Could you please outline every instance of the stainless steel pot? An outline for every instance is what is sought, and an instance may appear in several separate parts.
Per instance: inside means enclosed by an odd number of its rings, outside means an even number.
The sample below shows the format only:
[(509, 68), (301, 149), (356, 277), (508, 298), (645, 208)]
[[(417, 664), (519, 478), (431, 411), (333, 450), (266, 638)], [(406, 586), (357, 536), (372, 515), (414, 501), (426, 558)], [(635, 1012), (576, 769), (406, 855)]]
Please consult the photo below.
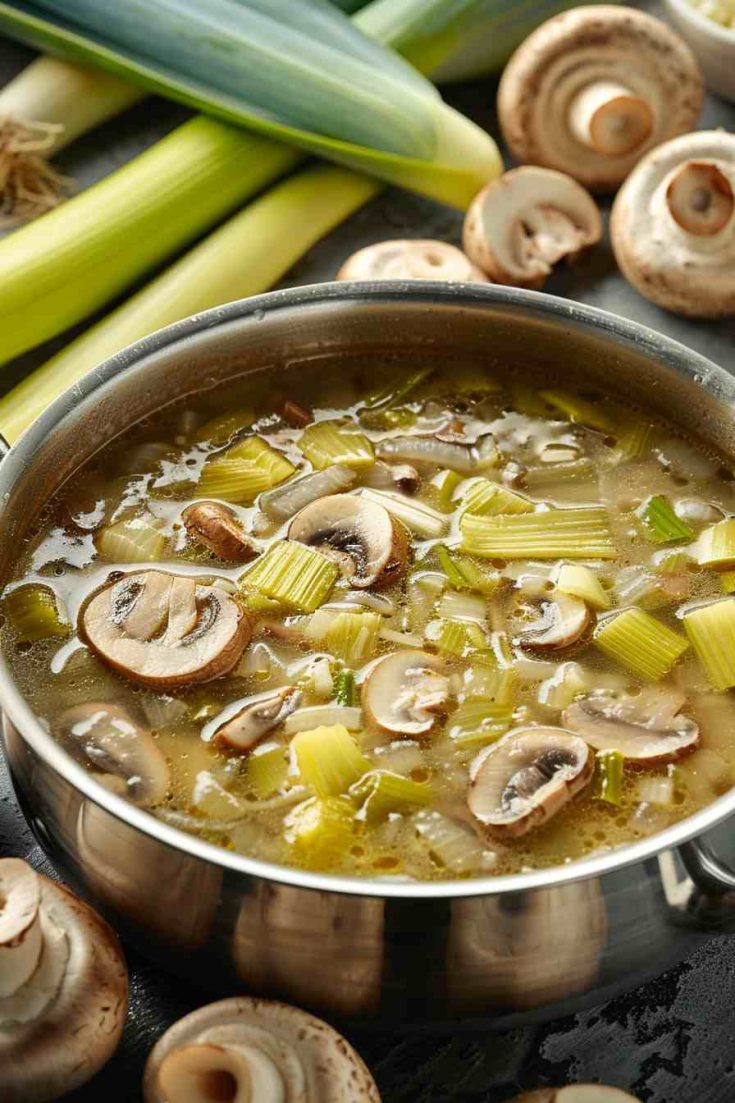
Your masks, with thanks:
[[(156, 959), (222, 993), (246, 990), (275, 994), (340, 1016), (410, 1021), (480, 1017), (506, 1023), (520, 1016), (556, 1014), (631, 986), (681, 958), (704, 936), (735, 929), (735, 877), (711, 849), (711, 830), (735, 814), (735, 792), (650, 840), (549, 871), (447, 883), (372, 882), (291, 870), (228, 853), (167, 826), (103, 789), (59, 748), (32, 714), (3, 665), (0, 684), (7, 752), (18, 797), (36, 835), (61, 871)], [(107, 362), (54, 404), (0, 465), (0, 585), (7, 576), (20, 541), (45, 501), (72, 472), (110, 438), (168, 401), (246, 373), (316, 372), (334, 356), (358, 357), (368, 373), (372, 359), (511, 362), (521, 375), (532, 369), (548, 379), (582, 378), (598, 389), (650, 405), (727, 453), (734, 453), (735, 381), (708, 361), (644, 328), (601, 312), (543, 295), (495, 287), (392, 283), (319, 286), (266, 295), (198, 316), (164, 330)]]

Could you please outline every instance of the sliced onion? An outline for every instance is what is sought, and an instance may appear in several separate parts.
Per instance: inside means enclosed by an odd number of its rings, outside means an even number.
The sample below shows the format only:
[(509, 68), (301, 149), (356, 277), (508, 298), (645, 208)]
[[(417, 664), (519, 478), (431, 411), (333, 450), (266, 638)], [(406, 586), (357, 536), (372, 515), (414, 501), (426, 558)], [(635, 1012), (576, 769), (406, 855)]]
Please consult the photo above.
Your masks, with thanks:
[(473, 594), (456, 591), (446, 591), (442, 596), (437, 607), (437, 616), (449, 619), (466, 620), (486, 626), (487, 620), (487, 606), (484, 599)]
[(344, 596), (344, 601), (353, 604), (361, 605), (378, 613), (383, 616), (390, 617), (396, 614), (396, 606), (394, 601), (389, 598), (364, 591), (349, 591)]
[(673, 804), (674, 796), (674, 786), (673, 777), (668, 776), (652, 776), (640, 778), (637, 785), (637, 791), (638, 799), (644, 803), (660, 806), (669, 806)]
[(480, 438), (476, 444), (462, 444), (439, 439), (435, 437), (405, 436), (390, 439), (379, 442), (376, 449), (379, 458), (389, 461), (428, 463), (436, 466), (445, 467), (463, 474), (469, 474), (493, 462), (496, 452), (491, 436)]
[(362, 727), (362, 710), (358, 707), (342, 706), (331, 704), (327, 704), (296, 709), (286, 720), (283, 728), (285, 735), (291, 735), (303, 731), (308, 731), (321, 726), (343, 725), (349, 731), (359, 731)]

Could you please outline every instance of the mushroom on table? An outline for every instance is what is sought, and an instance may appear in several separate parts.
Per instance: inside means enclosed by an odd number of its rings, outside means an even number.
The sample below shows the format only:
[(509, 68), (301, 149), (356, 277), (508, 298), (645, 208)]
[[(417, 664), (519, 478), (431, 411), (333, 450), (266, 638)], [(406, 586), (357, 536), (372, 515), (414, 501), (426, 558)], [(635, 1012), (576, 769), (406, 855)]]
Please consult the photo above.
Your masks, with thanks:
[(2, 1103), (50, 1103), (87, 1082), (111, 1057), (119, 1042), (127, 1011), (128, 982), (123, 953), (110, 927), (90, 908), (67, 890), (35, 872), (26, 863), (15, 859), (0, 859), (0, 1086)]
[(388, 240), (365, 247), (348, 258), (337, 273), (336, 280), (419, 279), (487, 283), (488, 279), (481, 269), (474, 265), (461, 250), (445, 242), (432, 240)]

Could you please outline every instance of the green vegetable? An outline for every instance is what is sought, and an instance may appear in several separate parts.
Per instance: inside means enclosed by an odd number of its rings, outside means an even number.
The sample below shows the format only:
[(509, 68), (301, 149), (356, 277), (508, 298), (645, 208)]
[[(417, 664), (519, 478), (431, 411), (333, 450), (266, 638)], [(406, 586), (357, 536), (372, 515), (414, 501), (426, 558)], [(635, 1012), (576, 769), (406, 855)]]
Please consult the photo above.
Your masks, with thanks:
[(370, 466), (375, 462), (374, 450), (369, 440), (354, 424), (329, 421), (321, 421), (306, 428), (299, 439), (299, 447), (304, 455), (316, 469), (323, 469), (336, 464), (358, 469)]
[(413, 391), (434, 373), (434, 368), (424, 368), (408, 374), (397, 383), (393, 383), (375, 392), (364, 400), (363, 406), (364, 410), (376, 410), (388, 406), (396, 405), (401, 402)]
[(571, 422), (582, 424), (606, 433), (610, 432), (615, 428), (612, 420), (601, 409), (598, 404), (588, 402), (576, 395), (563, 391), (548, 391), (540, 391), (540, 397)]
[(373, 655), (376, 649), (382, 624), (381, 614), (370, 611), (358, 611), (354, 612), (345, 611), (339, 613), (331, 620), (322, 641), (325, 650), (351, 665), (360, 665)]
[(704, 531), (701, 538), (700, 551), (698, 562), (702, 566), (715, 569), (727, 569), (735, 567), (735, 517), (721, 521)]
[(635, 512), (648, 539), (655, 543), (662, 544), (693, 540), (695, 535), (694, 531), (686, 524), (678, 518), (669, 500), (664, 495), (655, 495), (647, 499)]
[(446, 618), (440, 618), (430, 622), (427, 626), (425, 634), (427, 641), (433, 644), (441, 653), (458, 657), (466, 657), (472, 655), (475, 651), (487, 647), (488, 641), (485, 633), (479, 625), (470, 621), (453, 620)]
[(693, 610), (684, 615), (683, 623), (688, 636), (712, 686), (720, 692), (735, 686), (735, 598), (729, 598)]
[(380, 491), (364, 488), (361, 493), (363, 497), (382, 506), (416, 535), (424, 539), (434, 539), (444, 535), (448, 527), (448, 517), (422, 502), (408, 498), (402, 494), (385, 491)]
[(469, 486), (462, 499), (463, 513), (479, 516), (513, 515), (534, 512), (534, 505), (524, 497), (498, 484), (485, 479), (479, 479)]
[(350, 707), (354, 706), (356, 697), (354, 673), (350, 670), (343, 670), (338, 673), (334, 679), (334, 696), (335, 700), (338, 705)]
[(296, 734), (291, 741), (291, 753), (303, 782), (312, 787), (320, 798), (336, 797), (347, 793), (351, 786), (371, 769), (371, 763), (362, 753), (353, 737), (343, 725), (338, 724), (328, 727), (324, 726)]
[(259, 799), (265, 799), (281, 790), (286, 782), (288, 770), (288, 764), (285, 746), (281, 744), (269, 742), (258, 745), (248, 754), (246, 762), (246, 771), (249, 784)]
[(423, 807), (430, 803), (433, 795), (430, 786), (388, 771), (377, 770), (367, 773), (350, 788), (350, 796), (361, 805), (356, 817), (357, 821), (372, 825), (382, 822), (392, 813), (400, 813)]
[(71, 630), (69, 624), (62, 621), (59, 612), (56, 596), (50, 588), (41, 585), (27, 584), (16, 588), (5, 595), (2, 604), (2, 611), (21, 642), (32, 642), (49, 637), (60, 637), (69, 635)]
[(607, 511), (601, 507), (572, 509), (557, 509), (535, 513), (489, 517), (464, 513), (460, 520), (463, 551), (486, 558), (530, 559), (580, 558), (613, 559), (615, 552)]
[(204, 465), (197, 488), (199, 495), (205, 498), (220, 498), (230, 502), (241, 504), (252, 503), (259, 493), (263, 492), (282, 482), (295, 472), (294, 466), (282, 455), (256, 436), (251, 436), (217, 454)]
[(473, 560), (465, 556), (452, 555), (445, 545), (436, 545), (435, 550), (439, 564), (453, 587), (458, 590), (475, 590), (483, 594), (488, 595), (495, 593), (501, 583), (501, 577), (499, 572), (480, 568)]
[(256, 590), (268, 597), (305, 612), (312, 612), (322, 604), (329, 594), (339, 573), (336, 565), (318, 551), (294, 541), (282, 541), (271, 545), (241, 577), (240, 584), (244, 591)]
[(431, 479), (431, 486), (437, 490), (437, 503), (442, 511), (450, 513), (454, 511), (456, 503), (453, 499), (454, 493), (457, 488), (463, 481), (463, 476), (456, 472), (448, 469), (444, 469)]
[(150, 515), (146, 515), (122, 520), (99, 530), (95, 537), (95, 544), (100, 555), (109, 562), (128, 563), (141, 563), (159, 561), (164, 557), (168, 542), (160, 522)]
[(624, 776), (624, 757), (622, 753), (614, 750), (605, 750), (597, 753), (596, 758), (595, 790), (597, 798), (619, 807), (622, 803), (622, 792)]
[(354, 830), (355, 809), (351, 801), (345, 798), (337, 797), (323, 800), (311, 799), (295, 807), (284, 819), (285, 839), (293, 849), (295, 860), (308, 868), (323, 869), (339, 864), (348, 856), (350, 848), (355, 843)]
[(720, 584), (723, 592), (729, 594), (735, 593), (735, 571), (725, 571), (720, 576)]
[(643, 678), (658, 681), (668, 673), (689, 646), (687, 640), (643, 610), (630, 608), (599, 623), (594, 636), (594, 642), (603, 652)]
[(594, 609), (602, 610), (610, 608), (611, 602), (609, 594), (603, 587), (598, 576), (589, 568), (582, 565), (563, 564), (559, 570), (556, 581), (556, 587), (560, 592), (581, 598)]
[(513, 718), (514, 707), (512, 701), (500, 701), (490, 698), (474, 697), (461, 704), (451, 716), (448, 726), (449, 737), (459, 749), (479, 749), (497, 740), (510, 728)]

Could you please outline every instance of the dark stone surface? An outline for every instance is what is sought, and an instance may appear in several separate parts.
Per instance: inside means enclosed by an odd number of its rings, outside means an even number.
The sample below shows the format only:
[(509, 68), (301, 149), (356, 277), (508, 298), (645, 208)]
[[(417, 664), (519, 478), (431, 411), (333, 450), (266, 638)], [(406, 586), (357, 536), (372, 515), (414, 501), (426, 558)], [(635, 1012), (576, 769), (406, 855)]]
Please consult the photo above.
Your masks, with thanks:
[[(735, 1098), (735, 941), (721, 938), (709, 942), (686, 963), (630, 994), (597, 1009), (550, 1024), (500, 1033), (489, 1031), (451, 1037), (353, 1030), (351, 1038), (373, 1070), (386, 1103), (499, 1103), (518, 1090), (573, 1080), (599, 1080), (626, 1088), (648, 1103), (731, 1103)], [(170, 1023), (205, 1000), (202, 995), (129, 952), (131, 971), (131, 1008), (124, 1041), (116, 1057), (93, 1083), (70, 1098), (73, 1103), (130, 1103), (138, 1099), (142, 1068), (152, 1043)], [(575, 268), (555, 273), (546, 290), (598, 306), (660, 329), (731, 369), (735, 348), (735, 318), (720, 322), (691, 322), (663, 313), (637, 296), (618, 274), (607, 242)], [(461, 216), (417, 197), (389, 190), (324, 240), (290, 272), (286, 285), (314, 282), (332, 277), (342, 259), (359, 246), (385, 237), (431, 236), (458, 241)], [(84, 186), (115, 168), (177, 124), (186, 114), (177, 106), (151, 101), (77, 144), (63, 156), (64, 169)], [(40, 870), (51, 872), (40, 848), (34, 842), (13, 799), (4, 765), (0, 761), (0, 855), (25, 857)], [(495, 132), (493, 83), (485, 82), (452, 91), (453, 102)], [(3, 390), (64, 343), (62, 338), (22, 358), (3, 372)], [(0, 41), (0, 82), (4, 82), (30, 55), (14, 45)], [(735, 110), (710, 98), (701, 125), (735, 127)]]

